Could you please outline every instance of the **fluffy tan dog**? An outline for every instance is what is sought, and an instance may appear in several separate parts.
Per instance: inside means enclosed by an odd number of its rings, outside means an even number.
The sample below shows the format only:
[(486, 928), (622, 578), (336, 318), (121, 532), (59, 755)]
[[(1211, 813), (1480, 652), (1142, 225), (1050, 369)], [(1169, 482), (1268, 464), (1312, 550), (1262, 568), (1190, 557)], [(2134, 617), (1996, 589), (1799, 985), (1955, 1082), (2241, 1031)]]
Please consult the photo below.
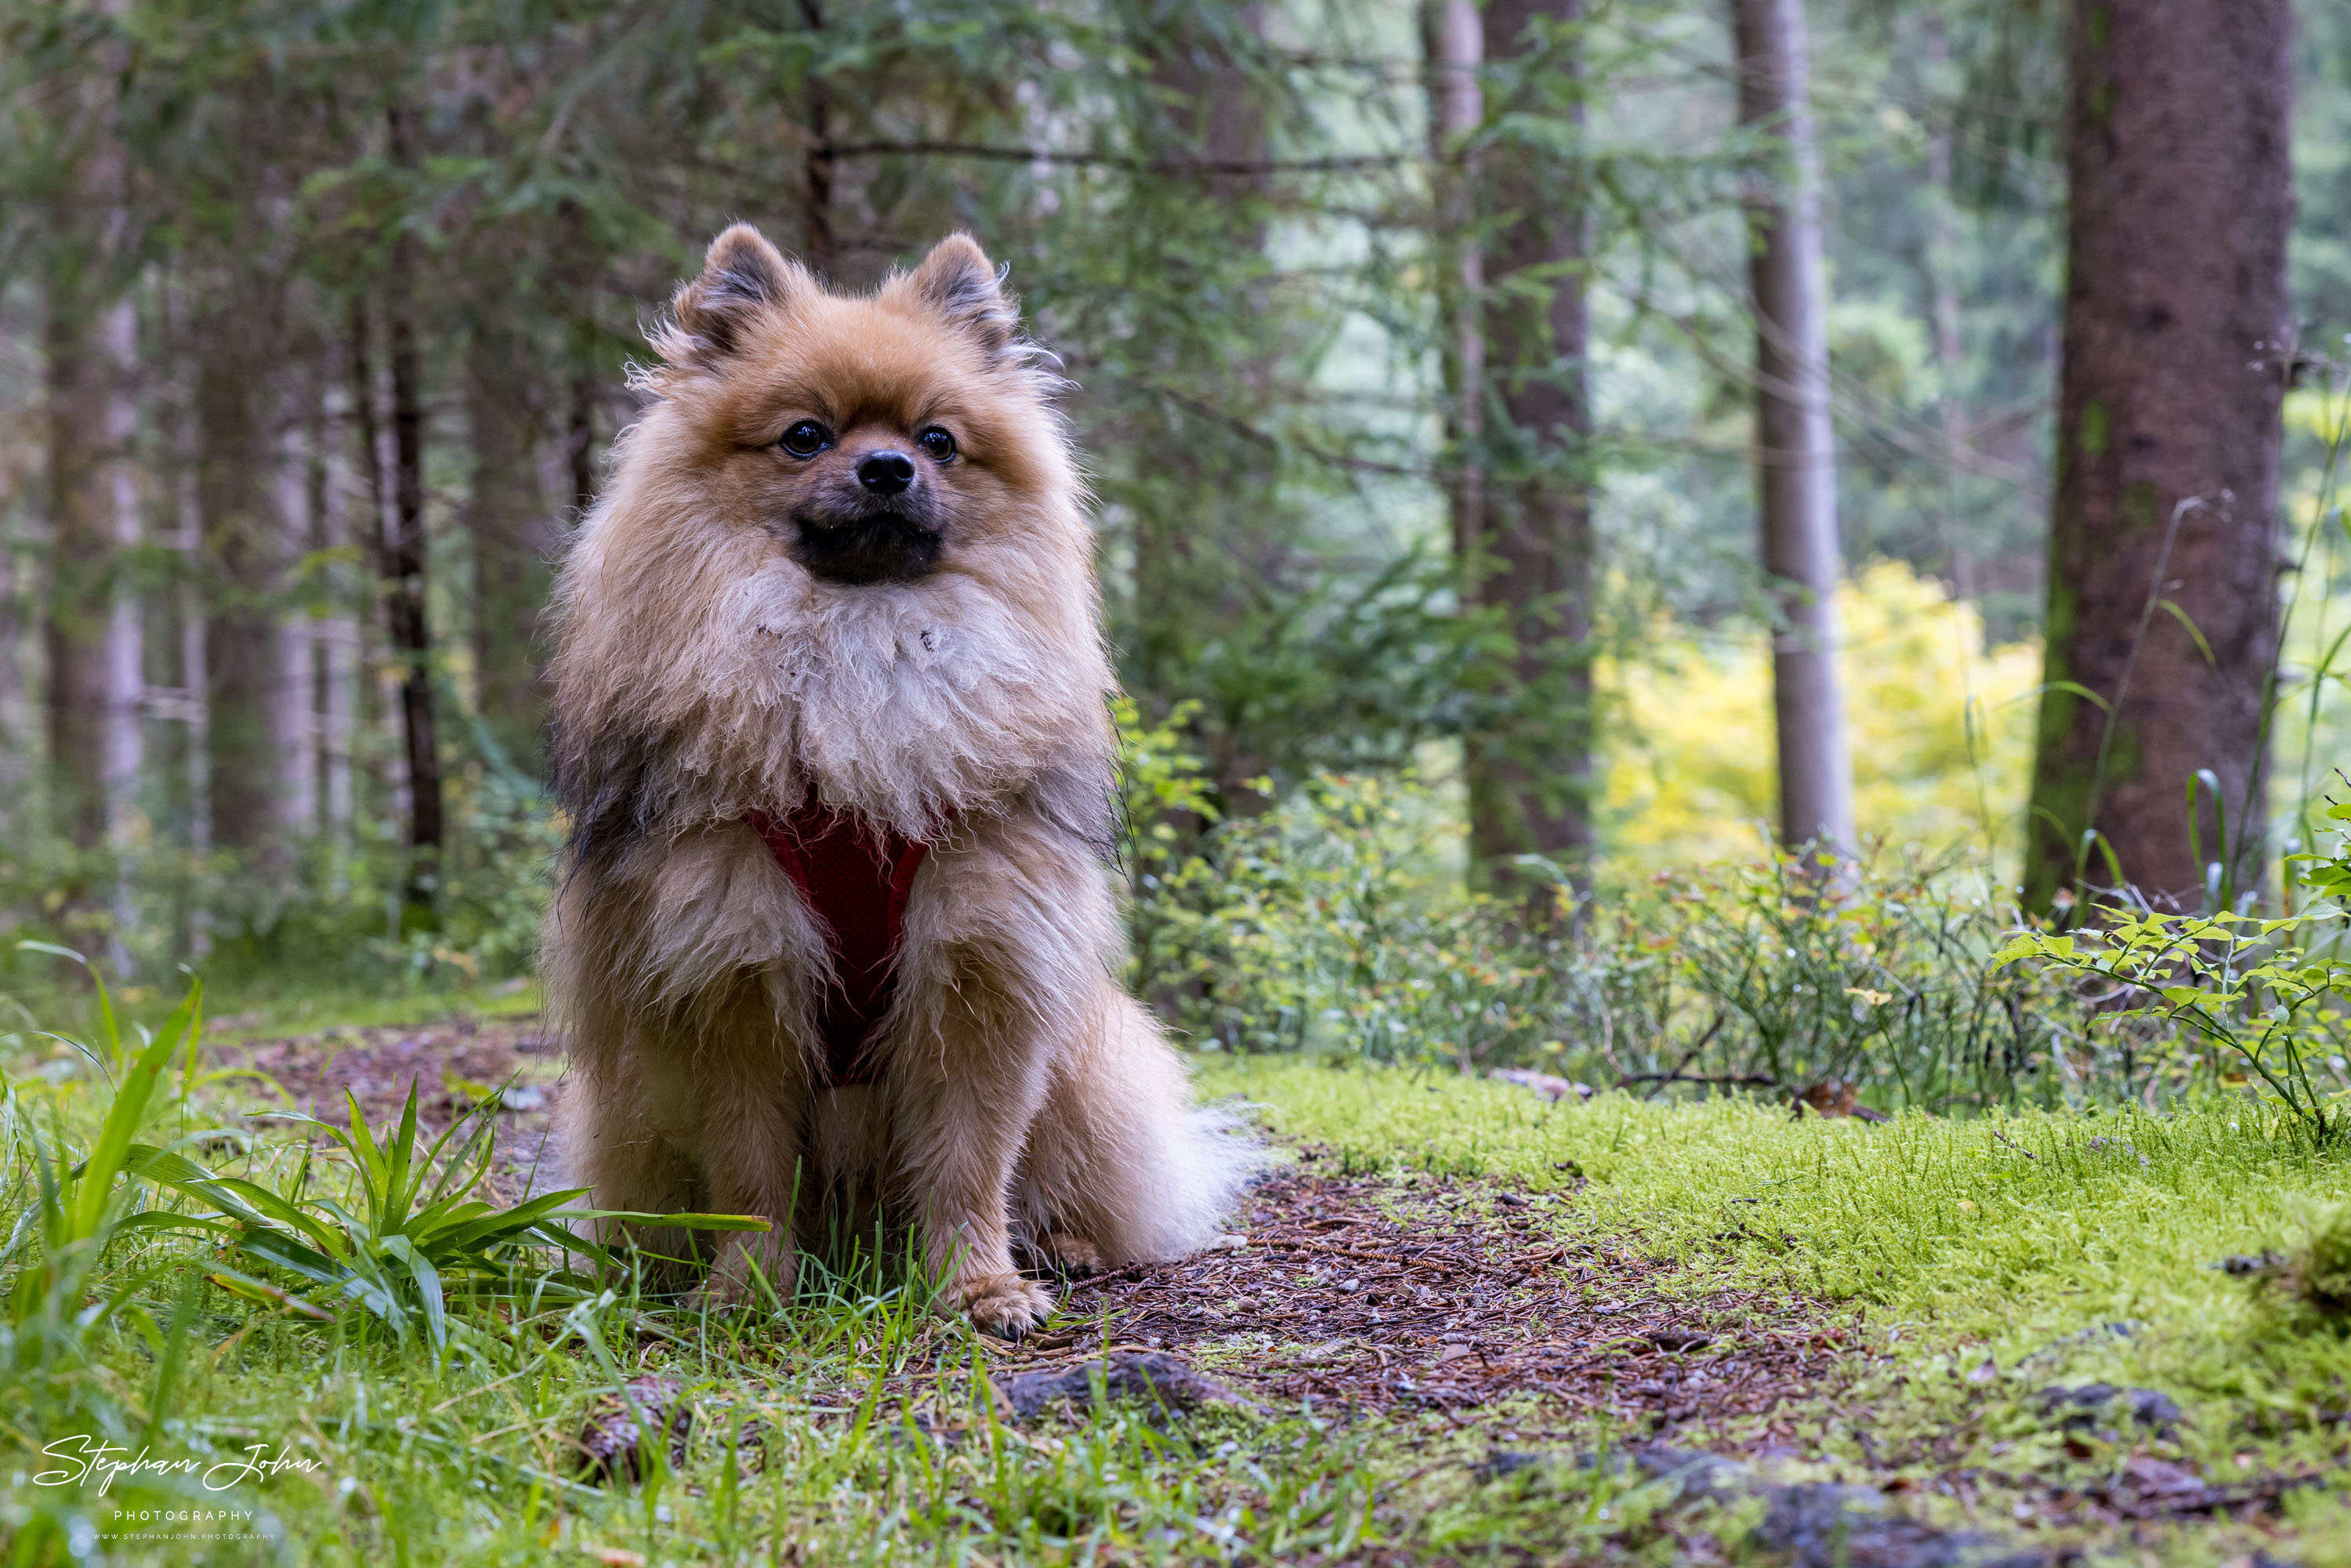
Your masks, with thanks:
[[(1215, 1114), (1191, 1106), (1181, 1061), (1114, 978), (1122, 941), (1104, 862), (1114, 847), (1114, 758), (1089, 531), (1071, 453), (996, 269), (960, 235), (868, 298), (833, 295), (747, 225), (722, 234), (653, 340), (664, 362), (640, 378), (652, 401), (560, 574), (556, 763), (573, 831), (545, 941), (548, 986), (572, 1053), (564, 1141), (570, 1171), (608, 1209), (743, 1211), (772, 1220), (771, 1233), (735, 1233), (720, 1248), (706, 1288), (739, 1299), (755, 1263), (788, 1295), (795, 1239), (860, 1191), (914, 1228), (925, 1262), (980, 1327), (1015, 1335), (1049, 1314), (1054, 1298), (1015, 1270), (1015, 1249), (1071, 1269), (1180, 1255), (1207, 1241), (1254, 1158)], [(687, 1239), (656, 1235), (648, 1249), (684, 1252)]]

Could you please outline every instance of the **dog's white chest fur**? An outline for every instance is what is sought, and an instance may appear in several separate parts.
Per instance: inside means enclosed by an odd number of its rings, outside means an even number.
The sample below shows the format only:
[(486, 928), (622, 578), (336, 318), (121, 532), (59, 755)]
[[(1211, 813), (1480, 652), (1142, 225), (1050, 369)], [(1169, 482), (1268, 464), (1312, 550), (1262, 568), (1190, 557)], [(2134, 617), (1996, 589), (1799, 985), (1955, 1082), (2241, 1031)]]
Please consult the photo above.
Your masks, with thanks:
[(948, 814), (1018, 789), (1050, 761), (1065, 720), (1069, 672), (1053, 668), (1053, 651), (992, 594), (967, 577), (945, 572), (917, 583), (846, 588), (817, 581), (782, 562), (745, 580), (720, 613), (733, 623), (746, 659), (738, 674), (770, 719), (783, 724), (793, 770), (827, 802), (884, 821), (917, 838)]

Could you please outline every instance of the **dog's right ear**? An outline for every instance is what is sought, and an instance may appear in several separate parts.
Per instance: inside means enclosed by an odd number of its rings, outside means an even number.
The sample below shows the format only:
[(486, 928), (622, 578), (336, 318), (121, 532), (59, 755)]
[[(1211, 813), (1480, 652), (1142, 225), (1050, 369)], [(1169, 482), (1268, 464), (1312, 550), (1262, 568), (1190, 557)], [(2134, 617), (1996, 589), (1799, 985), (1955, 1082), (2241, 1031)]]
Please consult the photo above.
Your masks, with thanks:
[(763, 313), (787, 308), (794, 296), (814, 286), (806, 269), (789, 260), (752, 225), (738, 223), (723, 232), (710, 246), (702, 275), (678, 290), (672, 308), (683, 340), (665, 347), (665, 357), (677, 363), (682, 357), (706, 362), (737, 353), (751, 324)]

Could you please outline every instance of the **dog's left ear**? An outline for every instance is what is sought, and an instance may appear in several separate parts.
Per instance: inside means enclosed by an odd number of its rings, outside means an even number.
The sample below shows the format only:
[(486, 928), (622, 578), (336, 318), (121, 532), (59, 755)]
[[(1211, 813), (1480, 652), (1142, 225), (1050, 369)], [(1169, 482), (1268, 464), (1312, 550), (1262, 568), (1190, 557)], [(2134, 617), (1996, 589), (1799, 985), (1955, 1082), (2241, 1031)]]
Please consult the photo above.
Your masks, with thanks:
[(912, 276), (916, 295), (959, 330), (975, 340), (990, 359), (1003, 355), (1014, 344), (1018, 330), (1017, 307), (1002, 287), (1002, 275), (969, 235), (957, 232), (939, 243)]

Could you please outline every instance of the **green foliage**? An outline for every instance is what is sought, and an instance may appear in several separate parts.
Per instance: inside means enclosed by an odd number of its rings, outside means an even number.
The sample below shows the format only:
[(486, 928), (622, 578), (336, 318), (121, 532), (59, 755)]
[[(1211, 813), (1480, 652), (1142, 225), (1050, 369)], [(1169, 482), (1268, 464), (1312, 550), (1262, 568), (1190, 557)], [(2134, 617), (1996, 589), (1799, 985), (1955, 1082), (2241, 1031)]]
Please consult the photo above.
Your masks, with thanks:
[[(1949, 1110), (2058, 1097), (2056, 1019), (2070, 1009), (2056, 988), (1991, 971), (1987, 962), (2010, 918), (1978, 878), (1960, 867), (1882, 856), (1844, 863), (1823, 880), (1789, 852), (1767, 851), (1761, 858), (1693, 873), (1661, 874), (1651, 883), (1659, 903), (1622, 926), (1622, 943), (1670, 953), (1675, 1001), (1658, 1011), (1659, 1021), (1708, 1019), (1683, 1056), (1692, 1072), (1746, 1079), (1785, 1093), (1834, 1079), (1855, 1085), (1866, 1101)], [(2109, 1071), (2102, 1088), (2125, 1091)]]
[[(2339, 1139), (2351, 1125), (2351, 1085), (2341, 1067), (2346, 1038), (2346, 990), (2351, 988), (2351, 964), (2340, 956), (2344, 906), (2317, 903), (2283, 917), (2265, 918), (2226, 909), (2201, 915), (2126, 908), (2100, 912), (2097, 925), (2064, 933), (2032, 925), (2015, 934), (1994, 958), (2002, 967), (2030, 957), (2057, 972), (2090, 977), (2109, 986), (2116, 1018), (2157, 1020), (2200, 1049), (2214, 1080), (2223, 1080), (2223, 1062), (2241, 1066), (2321, 1139)], [(2296, 855), (2307, 884), (2334, 898), (2351, 889), (2351, 843), (2331, 856)], [(2351, 823), (2351, 809), (2338, 803), (2327, 811), (2333, 821)], [(2335, 1085), (2321, 1082), (2320, 1069), (2333, 1068)]]
[[(487, 1173), (494, 1124), (471, 1106), (417, 1160), (416, 1088), (413, 1085), (400, 1124), (379, 1145), (353, 1103), (349, 1130), (316, 1122), (350, 1156), (365, 1209), (355, 1215), (330, 1198), (303, 1197), (308, 1161), (289, 1196), (237, 1177), (219, 1176), (179, 1154), (147, 1146), (134, 1150), (131, 1173), (201, 1201), (208, 1212), (202, 1218), (157, 1213), (159, 1222), (220, 1234), (250, 1267), (270, 1266), (337, 1295), (405, 1341), (420, 1327), (436, 1352), (445, 1347), (449, 1330), (444, 1293), (451, 1286), (512, 1285), (524, 1249), (531, 1245), (580, 1246), (553, 1211), (580, 1195), (578, 1190), (549, 1194), (509, 1211), (467, 1197)], [(245, 1272), (223, 1269), (210, 1277), (225, 1289), (326, 1322), (336, 1315), (325, 1307)], [(533, 1287), (576, 1298), (588, 1281), (543, 1274)], [(454, 1158), (443, 1159), (446, 1145), (471, 1120), (474, 1134)]]
[[(127, 1447), (157, 1430), (167, 1410), (189, 1326), (184, 1313), (169, 1313), (166, 1327), (141, 1299), (169, 1267), (151, 1261), (129, 1268), (104, 1269), (110, 1251), (140, 1235), (141, 1216), (129, 1210), (138, 1185), (123, 1178), (136, 1155), (135, 1134), (152, 1115), (164, 1071), (183, 1049), (192, 1052), (200, 1029), (201, 987), (194, 987), (158, 1032), (124, 1032), (97, 967), (72, 952), (35, 944), (36, 949), (71, 959), (90, 972), (100, 1025), (92, 1041), (68, 1040), (108, 1082), (87, 1156), (70, 1162), (60, 1128), (44, 1134), (15, 1082), (0, 1079), (0, 1113), (6, 1136), (6, 1179), (0, 1190), (0, 1220), (9, 1228), (0, 1252), (0, 1429), (89, 1437)], [(16, 1525), (16, 1562), (32, 1562), (51, 1552), (82, 1552), (95, 1531), (74, 1497), (47, 1491)], [(128, 1333), (145, 1343), (156, 1360), (152, 1396), (142, 1412), (105, 1366), (107, 1347)], [(168, 1480), (134, 1478), (120, 1490), (123, 1504), (183, 1502)]]
[(2224, 1061), (2240, 1063), (2314, 1132), (2331, 1137), (2342, 1132), (2344, 1091), (2322, 1086), (2313, 1071), (2342, 1045), (2346, 1018), (2337, 989), (2351, 983), (2351, 963), (2309, 956), (2286, 940), (2311, 924), (2306, 915), (2265, 920), (2225, 911), (2208, 915), (2153, 912), (2116, 915), (2099, 927), (2061, 934), (2036, 928), (2019, 933), (1996, 958), (2002, 965), (2031, 956), (2059, 971), (2103, 980), (2133, 1004), (2116, 1016), (2159, 1020), (2208, 1047), (2216, 1078)]
[[(1257, 1052), (1313, 1045), (1381, 1060), (1455, 1059), (1466, 1067), (1520, 1060), (1537, 1049), (1552, 1017), (1552, 969), (1511, 938), (1502, 906), (1449, 891), (1456, 879), (1435, 855), (1435, 800), (1409, 776), (1321, 775), (1261, 815), (1217, 823), (1187, 846), (1168, 816), (1136, 821), (1134, 984), (1169, 1013), (1177, 1029), (1201, 1044)], [(1165, 776), (1185, 760), (1162, 749), (1164, 727), (1143, 747), (1163, 772), (1152, 799), (1199, 801), (1206, 781)]]
[(2076, 1004), (2059, 986), (1990, 965), (2013, 915), (1959, 867), (1888, 859), (1851, 862), (1823, 884), (1782, 852), (1614, 890), (1598, 907), (1531, 926), (1518, 907), (1462, 893), (1447, 855), (1453, 806), (1416, 776), (1319, 775), (1257, 816), (1217, 820), (1202, 764), (1176, 738), (1182, 716), (1146, 729), (1121, 712), (1129, 764), (1134, 984), (1196, 1042), (1249, 1052), (1312, 1047), (1382, 1061), (1437, 1062), (1468, 1072), (1501, 1066), (1553, 1066), (1592, 1082), (1681, 1082), (1791, 1094), (1831, 1078), (1853, 1083), (1865, 1101), (1949, 1110), (2083, 1092), (2134, 1093), (2141, 1056), (2072, 1041)]
[[(490, 1175), (495, 1150), (496, 1094), (469, 1105), (420, 1154), (416, 1086), (413, 1083), (399, 1123), (381, 1140), (366, 1124), (353, 1098), (348, 1128), (300, 1115), (287, 1119), (317, 1128), (343, 1150), (360, 1206), (303, 1194), (310, 1170), (307, 1154), (290, 1194), (214, 1174), (176, 1152), (134, 1145), (127, 1170), (203, 1203), (204, 1215), (141, 1214), (160, 1228), (186, 1228), (222, 1236), (248, 1263), (283, 1270), (380, 1323), (402, 1343), (421, 1333), (437, 1354), (447, 1349), (453, 1324), (447, 1307), (453, 1293), (475, 1309), (507, 1303), (527, 1312), (594, 1298), (598, 1281), (546, 1260), (549, 1248), (611, 1270), (620, 1264), (608, 1249), (572, 1228), (582, 1221), (631, 1221), (702, 1230), (766, 1230), (767, 1222), (741, 1216), (630, 1213), (573, 1207), (589, 1188), (555, 1190), (507, 1207), (474, 1197)], [(338, 1314), (319, 1302), (245, 1272), (223, 1269), (209, 1277), (229, 1291), (327, 1322)]]

